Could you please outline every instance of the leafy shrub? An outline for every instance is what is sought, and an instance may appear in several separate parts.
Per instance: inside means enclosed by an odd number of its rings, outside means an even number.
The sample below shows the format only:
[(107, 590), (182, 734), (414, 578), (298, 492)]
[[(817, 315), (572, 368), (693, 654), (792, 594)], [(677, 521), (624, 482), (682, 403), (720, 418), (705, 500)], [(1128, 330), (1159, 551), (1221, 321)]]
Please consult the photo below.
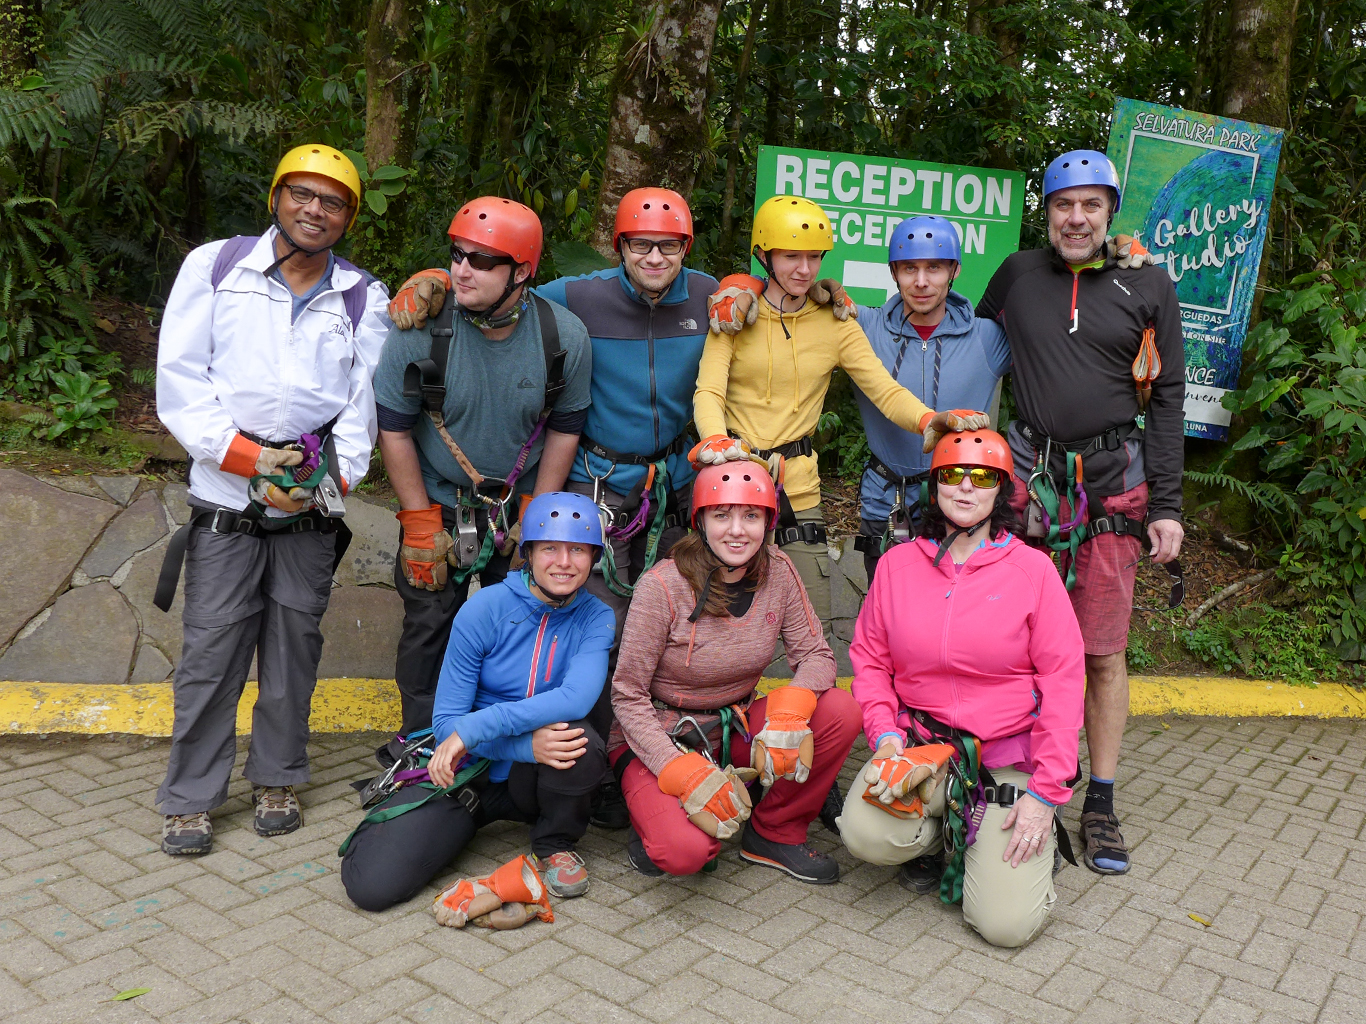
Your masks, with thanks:
[[(1307, 684), (1337, 675), (1337, 656), (1330, 644), (1333, 627), (1320, 619), (1320, 612), (1327, 611), (1331, 619), (1332, 609), (1310, 608), (1298, 613), (1254, 603), (1230, 613), (1207, 617), (1193, 629), (1181, 631), (1181, 643), (1193, 656), (1225, 673), (1239, 671), (1256, 678), (1275, 678), (1298, 684)], [(1132, 641), (1129, 660), (1133, 663)]]

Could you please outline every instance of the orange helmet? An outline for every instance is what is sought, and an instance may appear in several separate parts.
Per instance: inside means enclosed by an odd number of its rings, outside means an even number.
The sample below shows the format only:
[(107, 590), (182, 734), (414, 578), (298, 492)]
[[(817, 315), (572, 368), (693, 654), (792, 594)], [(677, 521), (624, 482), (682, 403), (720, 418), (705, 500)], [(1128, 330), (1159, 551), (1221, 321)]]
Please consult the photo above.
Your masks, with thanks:
[(767, 510), (767, 528), (771, 530), (778, 514), (778, 501), (776, 489), (768, 470), (759, 464), (748, 460), (728, 462), (705, 467), (699, 472), (693, 483), (690, 517), (690, 526), (699, 530), (698, 515), (703, 508), (726, 505), (753, 505)]
[(692, 216), (686, 200), (676, 191), (663, 188), (650, 187), (634, 189), (623, 196), (616, 212), (613, 247), (619, 252), (623, 234), (641, 232), (677, 234), (687, 238), (685, 253), (690, 250), (694, 238)]
[(543, 250), (543, 231), (541, 223), (534, 211), (521, 203), (495, 196), (484, 196), (468, 201), (454, 217), (448, 230), (450, 240), (463, 239), (513, 257), (518, 263), (530, 263), (532, 277), (536, 273)]
[(1007, 475), (1013, 472), (1013, 461), (1008, 445), (1003, 437), (995, 431), (984, 429), (950, 433), (941, 438), (935, 446), (931, 468), (931, 473), (946, 466), (982, 466), (996, 469)]

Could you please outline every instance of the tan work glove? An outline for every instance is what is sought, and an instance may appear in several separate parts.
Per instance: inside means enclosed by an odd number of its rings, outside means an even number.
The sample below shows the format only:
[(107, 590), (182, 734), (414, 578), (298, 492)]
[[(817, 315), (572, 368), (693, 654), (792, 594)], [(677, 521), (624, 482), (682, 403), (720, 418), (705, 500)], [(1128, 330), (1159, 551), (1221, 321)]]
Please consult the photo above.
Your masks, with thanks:
[(808, 779), (814, 756), (814, 738), (809, 719), (816, 709), (817, 697), (813, 691), (787, 684), (774, 690), (768, 695), (764, 728), (753, 736), (751, 751), (751, 766), (759, 772), (761, 784), (768, 788), (781, 778), (803, 783)]
[(933, 451), (936, 444), (945, 433), (952, 432), (985, 429), (990, 425), (990, 418), (987, 414), (972, 410), (957, 409), (924, 414), (919, 425), (924, 438), (923, 452), (928, 453)]
[(719, 465), (729, 461), (737, 461), (750, 458), (748, 446), (742, 441), (725, 435), (714, 435), (701, 441), (691, 449), (688, 455), (689, 460), (694, 469), (700, 469), (707, 465)]
[(399, 555), (405, 580), (416, 589), (438, 591), (445, 587), (448, 576), (448, 557), (454, 542), (442, 522), (441, 505), (434, 504), (425, 509), (399, 511), (396, 515), (403, 527), (403, 536)]
[(435, 268), (419, 271), (405, 281), (387, 307), (388, 315), (395, 326), (402, 330), (424, 327), (429, 317), (434, 317), (440, 312), (446, 296), (452, 285), (449, 274), (444, 269)]
[(1156, 263), (1153, 256), (1134, 236), (1118, 234), (1106, 238), (1107, 252), (1110, 258), (1116, 259), (1120, 268), (1131, 269)]
[(754, 323), (758, 315), (760, 297), (766, 285), (762, 280), (747, 274), (729, 275), (718, 282), (718, 290), (708, 298), (709, 325), (712, 332), (736, 335), (745, 325)]
[(862, 799), (897, 817), (906, 818), (923, 816), (923, 802), (928, 801), (935, 785), (947, 770), (947, 764), (956, 751), (950, 743), (915, 746), (898, 753), (893, 750), (888, 756), (874, 757), (864, 769), (864, 781), (868, 784)]
[(530, 860), (524, 855), (519, 855), (483, 879), (461, 879), (447, 887), (434, 899), (432, 908), (439, 925), (461, 928), (468, 923), (502, 930), (519, 927), (535, 917), (553, 923), (554, 917), (543, 881)]
[(313, 489), (296, 487), (287, 491), (274, 484), (264, 480), (260, 480), (251, 487), (251, 496), (255, 501), (269, 505), (289, 514), (299, 513), (311, 507), (314, 502)]
[(842, 322), (852, 318), (857, 319), (857, 306), (848, 295), (840, 282), (831, 278), (816, 280), (807, 294), (817, 305), (829, 305), (835, 318)]
[(726, 839), (736, 834), (751, 814), (751, 803), (745, 782), (758, 775), (753, 769), (721, 768), (694, 751), (682, 755), (667, 764), (658, 776), (658, 784), (661, 791), (678, 798), (690, 821), (707, 834), (717, 839)]

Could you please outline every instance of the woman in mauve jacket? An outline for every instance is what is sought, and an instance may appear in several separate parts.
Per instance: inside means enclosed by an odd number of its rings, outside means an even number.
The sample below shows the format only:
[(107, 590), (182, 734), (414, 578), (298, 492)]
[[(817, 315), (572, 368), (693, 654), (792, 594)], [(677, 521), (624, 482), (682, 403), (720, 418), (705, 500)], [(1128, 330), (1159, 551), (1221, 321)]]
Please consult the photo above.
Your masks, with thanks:
[(932, 465), (933, 498), (918, 539), (885, 553), (859, 617), (850, 653), (855, 671), (853, 689), (874, 754), (848, 793), (839, 825), (848, 850), (869, 863), (902, 866), (899, 881), (915, 892), (957, 893), (944, 879), (945, 787), (955, 743), (980, 741), (984, 815), (960, 863), (948, 866), (960, 875), (964, 919), (990, 943), (1010, 947), (1025, 945), (1042, 929), (1054, 900), (1054, 809), (1070, 800), (1077, 769), (1078, 733), (1083, 717), (1084, 659), (1081, 635), (1068, 595), (1049, 557), (1012, 535), (1019, 522), (1010, 508), (1011, 456), (1001, 435), (985, 430), (951, 434), (938, 443)]

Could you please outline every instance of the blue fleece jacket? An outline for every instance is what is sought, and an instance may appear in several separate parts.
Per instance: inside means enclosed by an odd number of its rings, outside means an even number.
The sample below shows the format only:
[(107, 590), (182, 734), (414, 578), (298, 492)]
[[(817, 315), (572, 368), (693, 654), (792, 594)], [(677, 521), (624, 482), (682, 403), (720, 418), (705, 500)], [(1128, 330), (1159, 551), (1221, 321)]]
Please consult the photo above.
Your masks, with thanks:
[[(906, 320), (902, 298), (895, 294), (882, 308), (859, 306), (858, 321), (880, 359), (895, 378), (933, 410), (965, 408), (987, 411), (999, 379), (1011, 368), (1011, 356), (1004, 331), (993, 321), (975, 318), (972, 304), (959, 293), (950, 291), (944, 317), (928, 341), (922, 341), (914, 326)], [(855, 391), (870, 449), (895, 473), (909, 477), (928, 471), (932, 456), (922, 451), (923, 439), (893, 425), (856, 387)], [(863, 519), (886, 520), (894, 500), (893, 485), (866, 468), (860, 484), (860, 514)], [(919, 487), (911, 486), (905, 495), (910, 508), (919, 500)], [(937, 389), (935, 379), (936, 357), (940, 361)]]
[(461, 607), (454, 620), (436, 692), (433, 714), (434, 737), (439, 744), (456, 731), (472, 754), (495, 761), (489, 779), (505, 781), (513, 761), (533, 763), (532, 732), (547, 724), (584, 718), (593, 707), (606, 683), (608, 654), (614, 639), (615, 617), (606, 604), (582, 589), (566, 607), (554, 609), (530, 593), (524, 573), (515, 573), (496, 585), (481, 588)]
[[(541, 295), (570, 309), (586, 325), (593, 349), (591, 400), (583, 436), (617, 452), (648, 456), (661, 450), (686, 430), (693, 414), (692, 405), (702, 350), (708, 331), (706, 299), (717, 287), (713, 277), (685, 267), (657, 304), (643, 298), (620, 266), (580, 277), (562, 278), (537, 289)], [(589, 467), (619, 494), (627, 494), (646, 472), (645, 467), (611, 462), (588, 453)], [(685, 450), (668, 458), (670, 484), (676, 490), (689, 486), (695, 474), (687, 460)], [(584, 466), (585, 450), (579, 449), (568, 479), (591, 484)]]

